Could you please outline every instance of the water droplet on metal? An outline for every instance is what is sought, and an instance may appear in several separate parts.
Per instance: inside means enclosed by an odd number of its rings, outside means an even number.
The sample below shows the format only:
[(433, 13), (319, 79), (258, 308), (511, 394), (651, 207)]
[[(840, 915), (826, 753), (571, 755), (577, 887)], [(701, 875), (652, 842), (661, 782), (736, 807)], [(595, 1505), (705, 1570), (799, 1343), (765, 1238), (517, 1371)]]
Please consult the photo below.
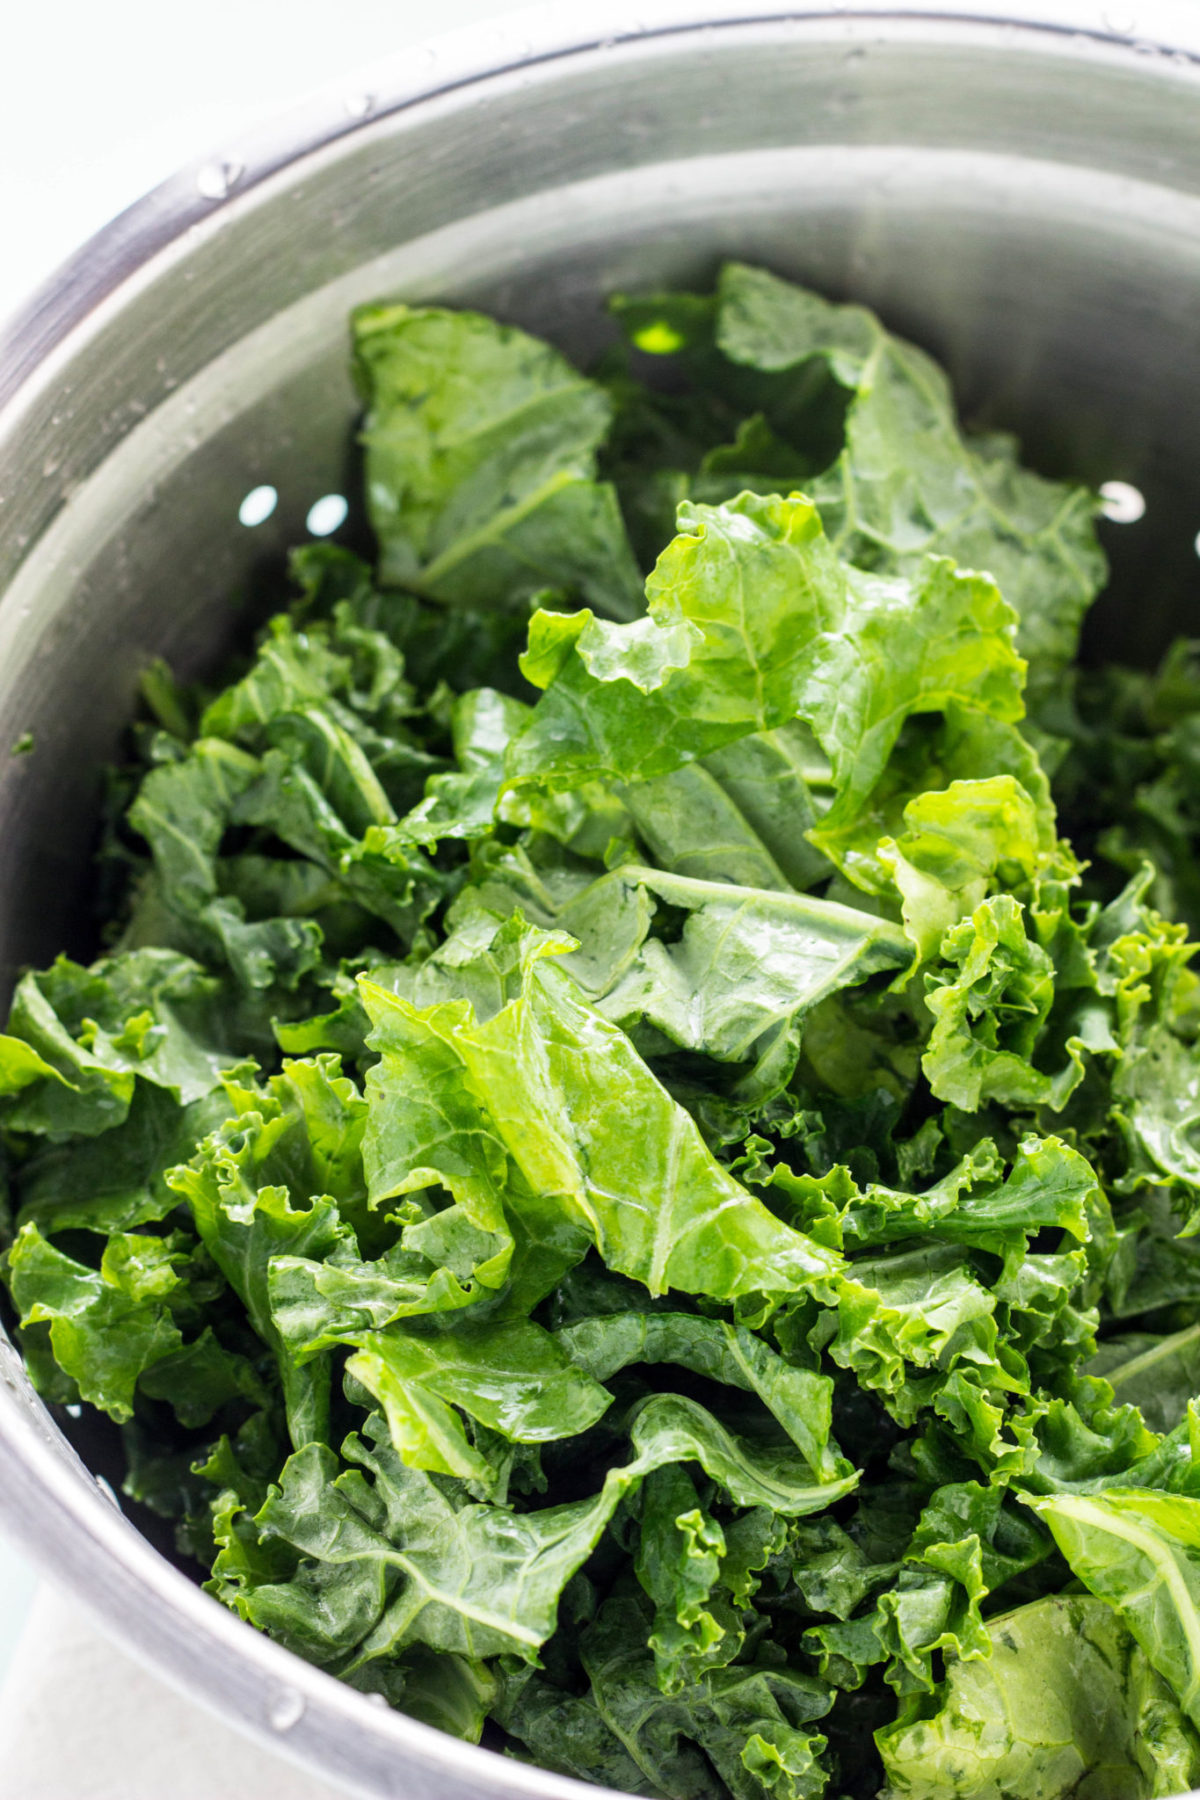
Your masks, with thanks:
[(365, 1697), (370, 1704), (377, 1708), (388, 1709), (388, 1702), (382, 1693), (368, 1693)]
[(196, 188), (203, 198), (215, 201), (226, 198), (245, 172), (244, 165), (235, 160), (229, 159), (203, 164), (196, 174)]
[(96, 1485), (102, 1493), (119, 1512), (120, 1510), (120, 1501), (114, 1489), (104, 1476), (95, 1476)]
[(303, 1716), (305, 1705), (303, 1697), (297, 1690), (289, 1688), (280, 1688), (269, 1701), (267, 1713), (268, 1722), (273, 1731), (284, 1732), (293, 1729)]
[(1118, 7), (1114, 7), (1101, 12), (1101, 21), (1105, 28), (1115, 35), (1125, 37), (1132, 35), (1136, 22), (1131, 14)]
[(343, 103), (345, 112), (353, 119), (364, 119), (372, 113), (376, 104), (375, 96), (369, 93), (360, 93), (347, 96)]

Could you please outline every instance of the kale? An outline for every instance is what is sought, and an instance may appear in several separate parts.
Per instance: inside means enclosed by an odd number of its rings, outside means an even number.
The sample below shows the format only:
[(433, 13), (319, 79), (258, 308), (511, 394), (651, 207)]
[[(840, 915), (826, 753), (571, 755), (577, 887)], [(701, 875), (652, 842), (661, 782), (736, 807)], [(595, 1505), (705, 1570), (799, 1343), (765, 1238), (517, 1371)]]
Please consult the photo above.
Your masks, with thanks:
[(1011, 440), (964, 435), (944, 373), (862, 308), (833, 305), (760, 270), (729, 265), (713, 293), (616, 299), (624, 341), (589, 379), (546, 344), (469, 312), (373, 305), (353, 318), (376, 567), (330, 544), (295, 554), (295, 595), (222, 688), (183, 691), (157, 666), (105, 834), (106, 954), (23, 976), (0, 1047), (0, 1158), (12, 1220), (3, 1265), (33, 1374), (52, 1402), (97, 1406), (124, 1428), (130, 1494), (166, 1516), (219, 1599), (302, 1656), (422, 1719), (592, 1781), (667, 1800), (817, 1800), (824, 1793), (958, 1800), (1173, 1794), (1200, 1780), (1200, 1015), (1187, 925), (1200, 922), (1195, 647), (1178, 646), (1158, 674), (1074, 667), (1080, 621), (1104, 578), (1093, 495), (1023, 469)]

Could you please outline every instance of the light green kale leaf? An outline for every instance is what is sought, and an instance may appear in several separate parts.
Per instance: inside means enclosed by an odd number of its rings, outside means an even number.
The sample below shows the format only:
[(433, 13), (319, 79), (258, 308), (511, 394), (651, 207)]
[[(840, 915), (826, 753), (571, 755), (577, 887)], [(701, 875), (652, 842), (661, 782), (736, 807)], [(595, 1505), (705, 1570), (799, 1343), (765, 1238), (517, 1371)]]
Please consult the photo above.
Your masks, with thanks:
[(474, 689), (458, 697), (451, 710), (450, 721), (457, 771), (430, 776), (423, 800), (402, 820), (401, 831), (416, 842), (430, 844), (445, 838), (469, 838), (489, 834), (504, 775), (504, 759), (509, 741), (523, 727), (529, 710), (523, 703), (494, 689)]
[(323, 933), (315, 918), (282, 916), (248, 919), (246, 903), (235, 893), (224, 893), (219, 853), (239, 800), (257, 785), (262, 771), (258, 759), (221, 738), (200, 739), (149, 770), (128, 813), (128, 822), (149, 844), (153, 865), (137, 896), (125, 939), (133, 946), (167, 942), (207, 961), (227, 964), (237, 984), (248, 990), (293, 987), (318, 964)]
[[(915, 831), (920, 862), (933, 852), (932, 874), (942, 876), (941, 886), (964, 888), (986, 870), (990, 876), (1007, 857), (1011, 874), (1023, 876), (1033, 840), (1039, 865), (1052, 851), (1062, 856), (1050, 786), (1037, 755), (1017, 725), (953, 701), (940, 716), (914, 716), (905, 723), (883, 774), (858, 812), (833, 828), (821, 818), (808, 836), (855, 886), (880, 895), (893, 895), (896, 885), (896, 854), (890, 843)], [(975, 799), (987, 802), (981, 817), (972, 816)], [(963, 859), (961, 870), (946, 861), (948, 851)], [(829, 785), (817, 776), (816, 797)], [(931, 827), (934, 843), (921, 844)], [(908, 807), (918, 809), (910, 825)]]
[(93, 1137), (121, 1125), (127, 1118), (140, 1082), (164, 1090), (183, 1107), (218, 1089), (220, 1071), (237, 1060), (227, 1045), (220, 984), (192, 960), (171, 950), (149, 947), (102, 959), (86, 969), (61, 955), (48, 970), (22, 976), (13, 999), (8, 1035), (0, 1036), (0, 1118), (10, 1127), (61, 1141), (73, 1136)]
[(510, 782), (554, 789), (601, 778), (641, 780), (659, 776), (753, 732), (781, 727), (797, 717), (809, 725), (829, 760), (835, 798), (826, 822), (831, 828), (856, 815), (882, 773), (906, 717), (962, 703), (1010, 722), (1021, 718), (1024, 666), (1013, 646), (1014, 616), (988, 578), (960, 573), (948, 559), (927, 558), (911, 576), (881, 577), (855, 570), (837, 558), (809, 501), (743, 495), (725, 507), (681, 506), (678, 535), (664, 551), (647, 586), (649, 617), (627, 625), (609, 625), (585, 614), (535, 614), (523, 669), (545, 693), (507, 756)]
[(368, 405), (364, 431), (368, 512), (380, 543), (380, 580), (453, 604), (515, 608), (543, 588), (570, 589), (611, 617), (630, 618), (641, 610), (641, 584), (613, 488), (595, 480), (596, 452), (609, 426), (608, 397), (547, 344), (474, 313), (394, 305), (360, 307), (353, 319), (356, 372)]
[(327, 1134), (328, 1108), (314, 1108), (287, 1069), (263, 1090), (227, 1080), (231, 1118), (201, 1144), (189, 1162), (169, 1172), (168, 1184), (189, 1209), (196, 1229), (210, 1256), (242, 1303), (256, 1334), (275, 1356), (292, 1438), (296, 1447), (328, 1437), (330, 1368), (328, 1355), (298, 1364), (271, 1311), (270, 1280), (274, 1259), (283, 1254), (322, 1261), (343, 1256), (356, 1259), (357, 1246), (351, 1221), (364, 1195), (361, 1155), (364, 1104), (351, 1083), (333, 1074), (338, 1059), (326, 1057), (321, 1074), (333, 1106), (341, 1112), (341, 1133)]
[[(688, 1114), (669, 1097), (622, 1032), (586, 1002), (568, 975), (555, 971), (547, 959), (572, 948), (569, 941), (528, 928), (518, 917), (500, 929), (519, 954), (519, 992), (489, 1018), (480, 1019), (467, 999), (422, 1009), (364, 980), (360, 989), (385, 1059), (368, 1080), (369, 1114), (365, 1152), (374, 1194), (395, 1193), (438, 1179), (497, 1226), (514, 1207), (536, 1210), (545, 1239), (561, 1245), (570, 1265), (593, 1243), (610, 1266), (659, 1294), (673, 1288), (729, 1300), (745, 1294), (802, 1291), (829, 1278), (839, 1259), (781, 1223), (713, 1158)], [(392, 1094), (410, 1096), (423, 1079), (430, 1095), (424, 1111), (411, 1124), (398, 1120)]]
[(1055, 966), (1051, 955), (1027, 933), (1025, 908), (1008, 893), (988, 898), (943, 936), (941, 963), (925, 975), (925, 1002), (935, 1022), (921, 1063), (934, 1094), (970, 1112), (992, 1099), (1011, 1107), (1047, 1106), (1060, 1111), (1083, 1078), (1086, 1052), (1116, 1048), (1104, 1017), (1084, 1016), (1081, 1031), (1050, 1047), (1061, 1060), (1053, 1070), (1039, 1066), (1045, 1055), (1043, 1036), (1055, 998)]
[(1200, 1499), (1135, 1487), (1108, 1486), (1102, 1493), (1053, 1495), (1028, 1501), (1051, 1530), (1073, 1573), (1100, 1599), (1107, 1602), (1172, 1691), (1191, 1724), (1200, 1726)]
[(687, 914), (682, 933), (673, 944), (648, 937), (613, 986), (595, 1000), (599, 1010), (638, 1040), (638, 1027), (651, 1027), (672, 1045), (744, 1067), (733, 1096), (763, 1102), (783, 1088), (793, 1073), (800, 1046), (804, 1015), (828, 995), (884, 971), (902, 971), (912, 958), (903, 932), (885, 919), (817, 898), (697, 880), (627, 863), (617, 871), (619, 878)]
[(608, 1410), (613, 1397), (569, 1356), (550, 1334), (530, 1320), (456, 1328), (430, 1336), (399, 1328), (361, 1334), (346, 1373), (365, 1387), (384, 1413), (396, 1452), (409, 1467), (486, 1482), (492, 1473), (486, 1457), (468, 1441), (455, 1407), (511, 1442), (534, 1444), (573, 1436), (594, 1424)]
[(992, 1139), (983, 1139), (943, 1177), (925, 1190), (910, 1192), (871, 1182), (860, 1190), (843, 1165), (836, 1165), (824, 1176), (798, 1175), (781, 1164), (773, 1170), (771, 1189), (780, 1195), (797, 1224), (837, 1244), (858, 1250), (926, 1236), (1003, 1254), (1015, 1244), (1023, 1247), (1029, 1236), (1049, 1227), (1064, 1230), (1078, 1241), (1087, 1240), (1099, 1194), (1097, 1174), (1084, 1156), (1060, 1139), (1028, 1137), (1019, 1144), (1007, 1174)]
[(1089, 1595), (1049, 1596), (989, 1621), (990, 1658), (951, 1665), (940, 1706), (934, 1715), (881, 1730), (877, 1735), (888, 1783), (886, 1800), (1064, 1800), (1083, 1793), (1139, 1795), (1162, 1800), (1193, 1785), (1200, 1773), (1200, 1740), (1118, 1615)]
[(1013, 440), (1000, 436), (970, 440), (959, 428), (951, 386), (943, 370), (925, 352), (888, 332), (866, 308), (833, 304), (762, 270), (735, 263), (724, 267), (717, 287), (716, 344), (732, 363), (777, 375), (782, 383), (809, 360), (821, 359), (848, 396), (842, 453), (823, 475), (805, 483), (838, 550), (852, 562), (884, 572), (910, 571), (929, 552), (951, 556), (961, 567), (988, 570), (1020, 617), (1019, 646), (1031, 666), (1031, 684), (1039, 700), (1075, 653), (1081, 619), (1106, 578), (1106, 563), (1094, 531), (1095, 500), (1089, 490), (1046, 480), (1019, 465)]
[(811, 785), (829, 786), (829, 764), (808, 728), (796, 721), (774, 730), (752, 733), (666, 775), (626, 786), (620, 792), (638, 833), (659, 868), (678, 875), (781, 891), (807, 889), (830, 874), (828, 859), (807, 840), (818, 819)]
[(1182, 1041), (1166, 1023), (1150, 1023), (1137, 1033), (1113, 1077), (1114, 1114), (1129, 1143), (1130, 1185), (1140, 1176), (1179, 1194), (1188, 1211), (1182, 1235), (1192, 1235), (1200, 1229), (1200, 1152), (1196, 1147), (1197, 1126), (1200, 1122), (1200, 1055), (1195, 1044)]
[(164, 1179), (168, 1170), (189, 1156), (197, 1143), (226, 1120), (229, 1103), (221, 1087), (183, 1107), (168, 1090), (149, 1083), (138, 1083), (125, 1120), (94, 1137), (76, 1136), (47, 1144), (22, 1163), (14, 1187), (17, 1225), (34, 1222), (46, 1236), (79, 1228), (100, 1233), (131, 1231), (148, 1222), (165, 1219), (179, 1201)]
[(164, 1237), (136, 1232), (113, 1232), (108, 1238), (97, 1270), (72, 1258), (44, 1238), (34, 1223), (24, 1224), (7, 1255), (6, 1279), (24, 1326), (48, 1325), (55, 1362), (77, 1384), (79, 1396), (123, 1423), (132, 1417), (137, 1389), (170, 1400), (184, 1425), (203, 1424), (224, 1401), (239, 1397), (264, 1401), (264, 1392), (250, 1361), (225, 1349), (207, 1328), (185, 1346), (183, 1330), (195, 1327), (200, 1296), (212, 1282), (212, 1269), (189, 1235), (177, 1232)]
[(889, 866), (902, 899), (902, 915), (907, 931), (922, 961), (935, 956), (947, 931), (975, 910), (994, 883), (1005, 888), (1020, 886), (1032, 878), (1040, 862), (1037, 811), (1027, 791), (1009, 775), (953, 783), (942, 792), (927, 792), (910, 800), (904, 809), (904, 830), (898, 839), (883, 839), (877, 854)]

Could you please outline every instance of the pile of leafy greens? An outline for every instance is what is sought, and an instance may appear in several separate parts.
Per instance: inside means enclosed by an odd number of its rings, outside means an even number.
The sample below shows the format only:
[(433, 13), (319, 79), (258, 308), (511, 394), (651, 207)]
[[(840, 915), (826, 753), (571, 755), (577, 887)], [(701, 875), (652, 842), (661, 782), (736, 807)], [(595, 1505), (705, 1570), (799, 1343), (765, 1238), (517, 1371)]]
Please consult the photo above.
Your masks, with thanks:
[(1008, 439), (964, 437), (941, 370), (867, 314), (734, 264), (715, 291), (615, 301), (626, 344), (586, 379), (549, 346), (472, 313), (380, 305), (353, 319), (376, 567), (329, 543), (294, 555), (295, 595), (220, 689), (185, 688), (153, 669), (132, 762), (116, 774), (101, 859), (108, 953), (23, 976), (0, 1052), (6, 1278), (30, 1369), (48, 1400), (103, 1409), (123, 1430), (127, 1495), (165, 1517), (216, 1596), (304, 1658), (424, 1720), (575, 1776), (670, 1800), (1172, 1796), (1200, 1780), (1200, 1014), (1187, 925), (1200, 923), (1200, 678), (1187, 645), (1156, 674), (1071, 672), (1081, 617), (1105, 577), (1090, 495), (1023, 470)]

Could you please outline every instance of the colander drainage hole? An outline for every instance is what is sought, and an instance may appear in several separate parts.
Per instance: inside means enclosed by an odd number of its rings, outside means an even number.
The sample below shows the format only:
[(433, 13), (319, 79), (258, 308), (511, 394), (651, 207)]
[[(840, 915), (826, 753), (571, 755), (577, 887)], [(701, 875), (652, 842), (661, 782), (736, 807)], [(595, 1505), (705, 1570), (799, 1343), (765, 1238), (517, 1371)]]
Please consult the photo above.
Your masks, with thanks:
[(1141, 491), (1130, 483), (1120, 480), (1111, 480), (1102, 484), (1099, 490), (1103, 502), (1102, 511), (1104, 517), (1113, 523), (1128, 524), (1137, 522), (1144, 516), (1146, 509), (1145, 499)]
[(250, 490), (243, 499), (238, 509), (238, 517), (241, 524), (247, 527), (255, 527), (265, 522), (274, 512), (278, 503), (278, 493), (275, 487), (265, 483)]
[(349, 507), (347, 499), (339, 494), (328, 494), (317, 500), (310, 509), (306, 518), (306, 527), (314, 537), (327, 537), (337, 531), (348, 515)]

